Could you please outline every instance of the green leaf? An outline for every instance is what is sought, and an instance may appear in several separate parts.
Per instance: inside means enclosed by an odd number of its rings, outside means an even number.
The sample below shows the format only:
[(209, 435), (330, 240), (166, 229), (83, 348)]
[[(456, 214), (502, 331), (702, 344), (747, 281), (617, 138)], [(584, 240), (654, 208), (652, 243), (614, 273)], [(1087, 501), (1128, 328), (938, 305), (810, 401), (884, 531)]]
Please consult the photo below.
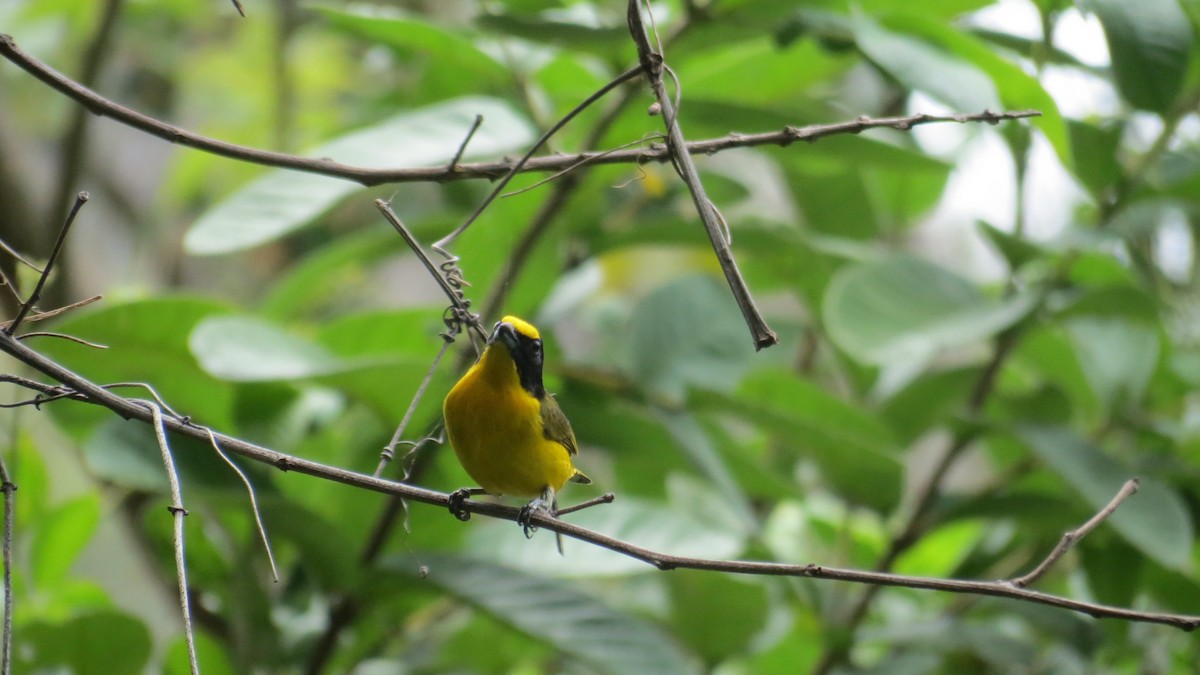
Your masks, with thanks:
[(211, 375), (232, 382), (276, 381), (301, 379), (343, 370), (351, 366), (313, 343), (264, 321), (248, 316), (227, 316), (209, 317), (196, 327), (189, 342), (193, 353), (203, 368)]
[(100, 506), (98, 496), (94, 494), (81, 496), (58, 506), (45, 515), (34, 531), (29, 562), (34, 582), (41, 592), (51, 592), (64, 581), (76, 560), (95, 532), (100, 519)]
[(60, 624), (35, 623), (25, 631), (22, 640), (23, 653), (16, 655), (18, 661), (33, 651), (33, 663), (44, 668), (51, 666), (66, 666), (73, 675), (139, 675), (146, 670), (151, 651), (151, 637), (148, 628), (142, 623), (126, 614), (110, 611), (82, 614)]
[[(532, 132), (527, 122), (505, 101), (481, 97), (465, 97), (396, 115), (376, 125), (346, 134), (312, 151), (309, 156), (328, 157), (345, 164), (371, 168), (431, 166), (451, 160), (477, 115), (485, 118), (466, 150), (465, 160), (493, 156), (522, 147), (532, 139)], [(344, 196), (362, 189), (361, 185), (350, 181), (290, 170), (274, 170), (263, 175), (201, 216), (188, 231), (184, 240), (186, 251), (196, 255), (223, 254), (250, 248), (275, 240), (309, 224)]]
[(262, 299), (259, 306), (262, 316), (280, 322), (297, 319), (324, 317), (355, 302), (354, 293), (360, 289), (373, 264), (404, 249), (403, 241), (393, 229), (378, 228), (344, 235), (314, 251), (289, 267), (273, 284)]
[[(738, 524), (698, 518), (694, 510), (668, 507), (662, 503), (622, 496), (610, 504), (596, 506), (563, 517), (572, 523), (645, 548), (674, 555), (716, 558), (732, 558), (744, 549), (747, 531)], [(591, 577), (620, 576), (649, 571), (647, 564), (613, 551), (566, 538), (563, 557), (557, 556), (554, 533), (544, 532), (527, 541), (518, 527), (511, 522), (488, 519), (472, 525), (464, 551), (466, 555), (493, 561), (533, 574), (563, 577)], [(561, 500), (563, 507), (577, 500), (573, 496), (570, 501)]]
[(984, 221), (978, 221), (979, 228), (996, 249), (1005, 259), (1011, 270), (1016, 271), (1029, 262), (1039, 259), (1043, 254), (1040, 247), (1015, 234), (1003, 231)]
[[(677, 441), (693, 464), (698, 467), (719, 492), (721, 511), (737, 519), (737, 525), (749, 528), (756, 527), (756, 519), (746, 494), (740, 487), (711, 439), (694, 415), (683, 412), (674, 413), (662, 412), (658, 416), (668, 431)], [(693, 498), (693, 505), (699, 506), (699, 494)]]
[(974, 66), (953, 55), (922, 41), (886, 29), (863, 14), (859, 13), (853, 17), (852, 25), (857, 46), (874, 65), (891, 76), (907, 88), (919, 90), (959, 111), (997, 110), (1000, 106), (1000, 98), (992, 81)]
[[(150, 384), (179, 413), (223, 429), (232, 429), (233, 392), (231, 387), (203, 372), (187, 347), (188, 337), (194, 327), (207, 316), (228, 311), (226, 305), (207, 299), (178, 297), (159, 297), (109, 307), (57, 323), (56, 330), (106, 345), (108, 349), (102, 352), (65, 340), (48, 341), (39, 346), (43, 353), (95, 382), (102, 383), (139, 381)], [(111, 417), (111, 412), (84, 406), (55, 406), (52, 410), (74, 431), (84, 434)], [(148, 392), (140, 388), (121, 388), (117, 393), (138, 398), (151, 398)]]
[(1122, 169), (1119, 162), (1119, 150), (1121, 137), (1124, 131), (1123, 125), (1117, 124), (1098, 125), (1080, 121), (1072, 120), (1067, 123), (1073, 155), (1073, 171), (1083, 185), (1095, 199), (1102, 199), (1120, 180)]
[(693, 392), (690, 403), (701, 410), (730, 413), (744, 417), (777, 434), (786, 447), (792, 448), (803, 457), (811, 457), (838, 493), (850, 500), (883, 511), (893, 508), (900, 497), (903, 481), (903, 469), (897, 458), (898, 448), (885, 426), (865, 411), (840, 400), (813, 384), (783, 371), (763, 371), (748, 377), (735, 396), (709, 392)]
[[(1167, 567), (1181, 571), (1189, 571), (1192, 565), (1193, 527), (1185, 504), (1177, 493), (1162, 482), (1149, 477), (1139, 477), (1141, 483), (1138, 492), (1126, 500), (1106, 521), (1127, 541), (1145, 554)], [(1019, 431), (1019, 436), (1035, 454), (1081, 495), (1093, 509), (1100, 510), (1116, 495), (1126, 480), (1135, 477), (1132, 472), (1088, 441), (1068, 429), (1060, 427), (1028, 427)]]
[[(566, 583), (532, 576), (516, 569), (456, 557), (422, 554), (420, 558), (429, 566), (428, 581), (439, 586), (449, 593), (485, 611), (533, 638), (544, 642), (604, 673), (657, 674), (698, 673), (699, 669), (691, 656), (678, 647), (672, 637), (644, 619), (617, 611)], [(395, 571), (410, 573), (407, 564), (394, 566)]]
[(708, 664), (714, 664), (745, 653), (751, 640), (765, 627), (770, 609), (766, 586), (753, 580), (732, 575), (720, 575), (698, 570), (676, 570), (668, 578), (671, 613), (671, 625), (692, 650), (702, 656)]
[(851, 61), (843, 58), (835, 58), (812, 42), (798, 42), (782, 48), (767, 35), (725, 45), (699, 50), (673, 66), (687, 85), (688, 111), (693, 100), (726, 100), (742, 105), (767, 106), (798, 99), (806, 89), (819, 82), (833, 78), (847, 69)]
[(985, 339), (1018, 321), (1033, 308), (1033, 297), (1021, 293), (1005, 300), (990, 300), (967, 280), (929, 262), (907, 255), (898, 256), (842, 268), (833, 277), (824, 299), (824, 320), (830, 337), (837, 346), (864, 363), (879, 365), (926, 360), (944, 349), (963, 346)]
[[(168, 485), (160, 448), (151, 426), (127, 421), (110, 416), (84, 444), (83, 451), (89, 471), (98, 477), (117, 485), (136, 490), (149, 491), (165, 494)], [(208, 442), (180, 436), (167, 436), (181, 481), (187, 489), (198, 487), (244, 491), (243, 485), (229, 467), (214, 451)], [(258, 490), (260, 495), (264, 493), (266, 481), (260, 477)], [(245, 467), (246, 473), (254, 474), (253, 467)]]
[[(891, 16), (884, 25), (888, 28), (916, 38), (969, 64), (988, 77), (998, 93), (1000, 104), (1009, 109), (1036, 109), (1042, 114), (1028, 122), (1042, 132), (1055, 150), (1060, 162), (1069, 169), (1073, 158), (1067, 126), (1053, 98), (1042, 86), (1037, 78), (1025, 72), (1019, 64), (1004, 58), (982, 40), (946, 23), (915, 14), (908, 13)], [(1003, 122), (1003, 124), (1020, 124), (1024, 122)]]
[(481, 16), (475, 21), (481, 28), (531, 41), (556, 45), (574, 51), (586, 51), (609, 57), (623, 49), (630, 50), (628, 29), (623, 25), (599, 25), (592, 21), (578, 21), (566, 14), (532, 16), (528, 15), (489, 13)]
[(412, 16), (372, 16), (359, 6), (348, 11), (319, 6), (314, 8), (333, 26), (349, 34), (388, 46), (407, 59), (403, 65), (408, 70), (417, 70), (410, 76), (424, 80), (422, 90), (427, 96), (441, 98), (498, 89), (512, 79), (507, 68), (476, 46), (476, 41), (469, 39), (460, 26), (452, 31)]
[(733, 386), (748, 366), (754, 352), (737, 308), (724, 285), (708, 275), (688, 275), (666, 284), (652, 292), (635, 307), (626, 332), (630, 353), (629, 376), (651, 392), (672, 400), (681, 400), (688, 386), (718, 388)]
[[(205, 632), (196, 630), (195, 637), (198, 662), (204, 675), (235, 675), (238, 671), (234, 666), (222, 643)], [(191, 672), (186, 641), (181, 638), (172, 642), (164, 658), (163, 671), (164, 675), (190, 675)]]
[(1159, 351), (1159, 337), (1155, 326), (1134, 322), (1120, 318), (1080, 317), (1068, 321), (1064, 327), (1071, 339), (1087, 380), (1097, 398), (1108, 408), (1121, 404), (1131, 405), (1138, 402), (1157, 366)]
[(964, 410), (964, 404), (980, 375), (979, 368), (960, 368), (923, 374), (882, 403), (880, 414), (889, 425), (901, 444), (911, 443), (931, 429), (946, 423), (950, 419)]
[(1168, 112), (1178, 97), (1183, 84), (1194, 39), (1192, 26), (1177, 0), (1144, 0), (1134, 3), (1123, 0), (1092, 0), (1090, 4), (1103, 26), (1108, 43), (1117, 87), (1123, 98), (1137, 108), (1164, 114)]

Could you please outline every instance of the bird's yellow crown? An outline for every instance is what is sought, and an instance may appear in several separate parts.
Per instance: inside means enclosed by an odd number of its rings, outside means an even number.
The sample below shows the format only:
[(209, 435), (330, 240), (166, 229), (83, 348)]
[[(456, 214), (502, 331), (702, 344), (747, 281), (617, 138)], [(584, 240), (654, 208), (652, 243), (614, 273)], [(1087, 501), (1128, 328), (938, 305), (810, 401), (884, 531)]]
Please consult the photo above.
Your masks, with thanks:
[(512, 315), (509, 315), (502, 318), (501, 322), (510, 324), (520, 334), (530, 339), (540, 339), (540, 334), (537, 328), (524, 320)]

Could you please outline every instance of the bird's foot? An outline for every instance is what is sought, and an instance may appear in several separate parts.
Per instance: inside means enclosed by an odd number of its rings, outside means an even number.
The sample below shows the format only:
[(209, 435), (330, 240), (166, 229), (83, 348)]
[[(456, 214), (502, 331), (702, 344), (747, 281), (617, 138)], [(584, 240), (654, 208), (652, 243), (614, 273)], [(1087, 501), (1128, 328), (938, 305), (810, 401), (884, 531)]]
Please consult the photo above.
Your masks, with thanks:
[(531, 522), (535, 512), (540, 511), (547, 513), (552, 516), (555, 515), (554, 511), (547, 508), (549, 502), (544, 497), (537, 497), (521, 508), (516, 521), (523, 529), (525, 536), (529, 539), (540, 528)]
[(487, 493), (480, 488), (461, 488), (449, 494), (448, 504), (448, 508), (451, 514), (459, 520), (464, 522), (469, 520), (472, 515), (464, 509), (464, 503), (468, 498)]

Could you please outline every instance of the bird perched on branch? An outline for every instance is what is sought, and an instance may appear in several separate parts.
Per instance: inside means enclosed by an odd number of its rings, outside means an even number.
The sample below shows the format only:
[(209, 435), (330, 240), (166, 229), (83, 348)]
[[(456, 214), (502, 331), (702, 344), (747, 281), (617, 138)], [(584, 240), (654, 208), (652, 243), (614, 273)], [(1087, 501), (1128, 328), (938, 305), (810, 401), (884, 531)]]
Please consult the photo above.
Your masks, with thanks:
[[(536, 327), (519, 318), (508, 315), (496, 324), (479, 359), (448, 393), (443, 406), (445, 425), (450, 442), (461, 464), (480, 489), (460, 489), (451, 495), (450, 511), (463, 520), (470, 516), (462, 511), (462, 503), (469, 495), (485, 493), (531, 498), (518, 520), (529, 537), (535, 529), (529, 520), (536, 509), (557, 511), (557, 494), (568, 481), (589, 485), (590, 479), (574, 467), (572, 459), (577, 452), (577, 442), (569, 422), (554, 397), (545, 391), (542, 380), (543, 358), (542, 340)], [(557, 547), (562, 552), (561, 535)]]

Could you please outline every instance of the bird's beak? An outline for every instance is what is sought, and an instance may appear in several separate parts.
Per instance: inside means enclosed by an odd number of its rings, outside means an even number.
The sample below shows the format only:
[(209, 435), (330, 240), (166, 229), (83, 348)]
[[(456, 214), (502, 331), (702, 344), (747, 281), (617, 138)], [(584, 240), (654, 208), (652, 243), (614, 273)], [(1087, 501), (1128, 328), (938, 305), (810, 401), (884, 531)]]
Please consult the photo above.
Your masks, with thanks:
[(495, 326), (491, 335), (488, 340), (489, 345), (497, 341), (501, 342), (512, 352), (517, 348), (518, 342), (518, 336), (516, 331), (512, 324), (504, 322), (498, 322)]

